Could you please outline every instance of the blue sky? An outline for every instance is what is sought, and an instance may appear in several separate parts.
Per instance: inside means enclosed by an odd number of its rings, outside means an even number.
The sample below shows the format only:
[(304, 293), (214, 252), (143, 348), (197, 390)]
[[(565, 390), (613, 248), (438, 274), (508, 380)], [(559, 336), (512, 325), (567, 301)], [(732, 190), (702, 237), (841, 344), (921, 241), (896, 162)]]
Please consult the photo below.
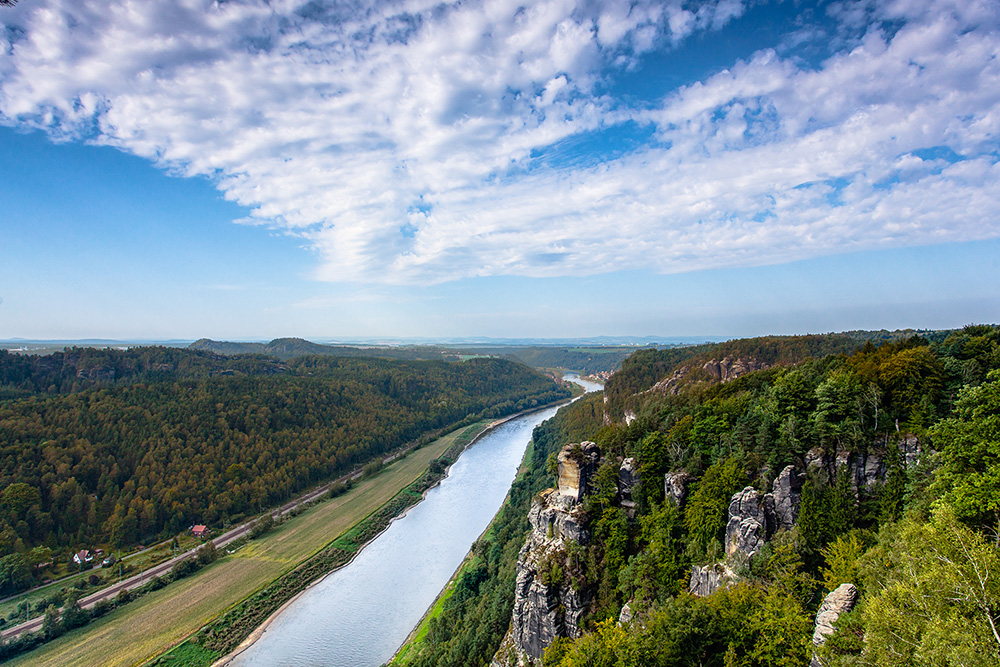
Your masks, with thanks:
[(0, 12), (0, 338), (267, 338), (276, 337), (700, 335), (733, 336), (872, 328), (943, 328), (1000, 319), (1000, 18), (989, 0), (609, 2), (558, 0), (443, 3), (415, 0), (353, 3), (178, 0), (124, 3), (83, 0), (24, 0)]

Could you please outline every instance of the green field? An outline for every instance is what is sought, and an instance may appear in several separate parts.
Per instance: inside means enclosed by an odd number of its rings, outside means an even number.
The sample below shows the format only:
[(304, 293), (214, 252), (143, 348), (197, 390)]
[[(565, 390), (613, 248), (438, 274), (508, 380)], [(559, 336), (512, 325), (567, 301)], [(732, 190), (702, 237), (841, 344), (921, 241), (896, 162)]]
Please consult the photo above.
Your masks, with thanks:
[(127, 666), (140, 664), (166, 651), (190, 635), (214, 617), (314, 554), (335, 538), (395, 496), (398, 492), (423, 474), (431, 460), (441, 455), (456, 439), (482, 427), (478, 426), (459, 429), (393, 463), (377, 476), (361, 481), (345, 495), (322, 503), (283, 523), (273, 531), (192, 576), (154, 592), (84, 627), (9, 662), (13, 665), (52, 667)]

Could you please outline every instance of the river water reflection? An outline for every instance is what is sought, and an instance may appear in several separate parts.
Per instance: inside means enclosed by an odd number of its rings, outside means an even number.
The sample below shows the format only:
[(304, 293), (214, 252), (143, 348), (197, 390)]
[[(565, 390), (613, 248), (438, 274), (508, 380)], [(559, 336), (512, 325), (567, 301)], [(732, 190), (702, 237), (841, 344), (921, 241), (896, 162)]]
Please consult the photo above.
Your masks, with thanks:
[[(375, 667), (387, 661), (408, 635), (466, 555), (473, 541), (484, 531), (507, 494), (535, 426), (554, 415), (555, 407), (510, 420), (479, 440), (461, 455), (444, 481), (427, 493), (427, 497), (360, 552), (351, 564), (331, 574), (304, 593), (275, 618), (261, 637), (229, 664), (235, 667)], [(582, 385), (590, 392), (602, 387), (568, 374), (567, 378)]]

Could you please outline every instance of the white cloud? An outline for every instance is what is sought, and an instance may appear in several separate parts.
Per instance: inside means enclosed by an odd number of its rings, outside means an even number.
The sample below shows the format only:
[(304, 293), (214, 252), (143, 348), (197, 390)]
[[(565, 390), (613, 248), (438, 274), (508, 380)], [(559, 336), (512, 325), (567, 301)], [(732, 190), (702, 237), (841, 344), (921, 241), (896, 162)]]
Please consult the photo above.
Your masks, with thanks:
[[(185, 175), (209, 175), (227, 198), (253, 209), (252, 221), (302, 236), (318, 251), (318, 279), (432, 283), (480, 274), (563, 275), (645, 267), (664, 272), (779, 262), (854, 249), (1000, 237), (996, 155), (1000, 125), (1000, 68), (997, 18), (987, 2), (840, 3), (828, 12), (843, 30), (864, 35), (814, 68), (768, 48), (704, 80), (671, 92), (656, 106), (599, 93), (652, 48), (677, 54), (684, 38), (740, 20), (746, 6), (731, 0), (700, 4), (547, 0), (526, 5), (508, 0), (447, 4), (409, 0), (372, 3), (353, 11), (290, 0), (213, 2), (200, 0), (97, 3), (91, 0), (39, 0), (0, 16), (7, 28), (0, 46), (0, 113), (6, 123), (42, 127), (54, 135), (113, 145)], [(655, 141), (604, 159), (559, 159), (559, 150), (589, 153), (588, 133), (621, 133), (627, 120), (655, 131)], [(552, 160), (533, 158), (537, 151), (554, 153)]]

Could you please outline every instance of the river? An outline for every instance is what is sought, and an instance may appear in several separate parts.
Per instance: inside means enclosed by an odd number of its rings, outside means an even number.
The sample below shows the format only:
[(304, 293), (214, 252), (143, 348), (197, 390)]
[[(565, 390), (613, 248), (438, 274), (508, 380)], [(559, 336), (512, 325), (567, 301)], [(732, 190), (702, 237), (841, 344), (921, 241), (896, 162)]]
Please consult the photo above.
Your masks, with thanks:
[[(523, 457), (534, 427), (555, 414), (554, 407), (507, 421), (477, 441), (459, 457), (442, 483), (428, 492), (426, 497), (362, 550), (350, 564), (334, 572), (304, 592), (274, 618), (258, 640), (228, 663), (233, 667), (377, 667), (391, 658), (460, 564), (474, 541), (483, 533), (504, 500)], [(589, 393), (602, 387), (569, 374), (565, 378), (583, 386)]]

